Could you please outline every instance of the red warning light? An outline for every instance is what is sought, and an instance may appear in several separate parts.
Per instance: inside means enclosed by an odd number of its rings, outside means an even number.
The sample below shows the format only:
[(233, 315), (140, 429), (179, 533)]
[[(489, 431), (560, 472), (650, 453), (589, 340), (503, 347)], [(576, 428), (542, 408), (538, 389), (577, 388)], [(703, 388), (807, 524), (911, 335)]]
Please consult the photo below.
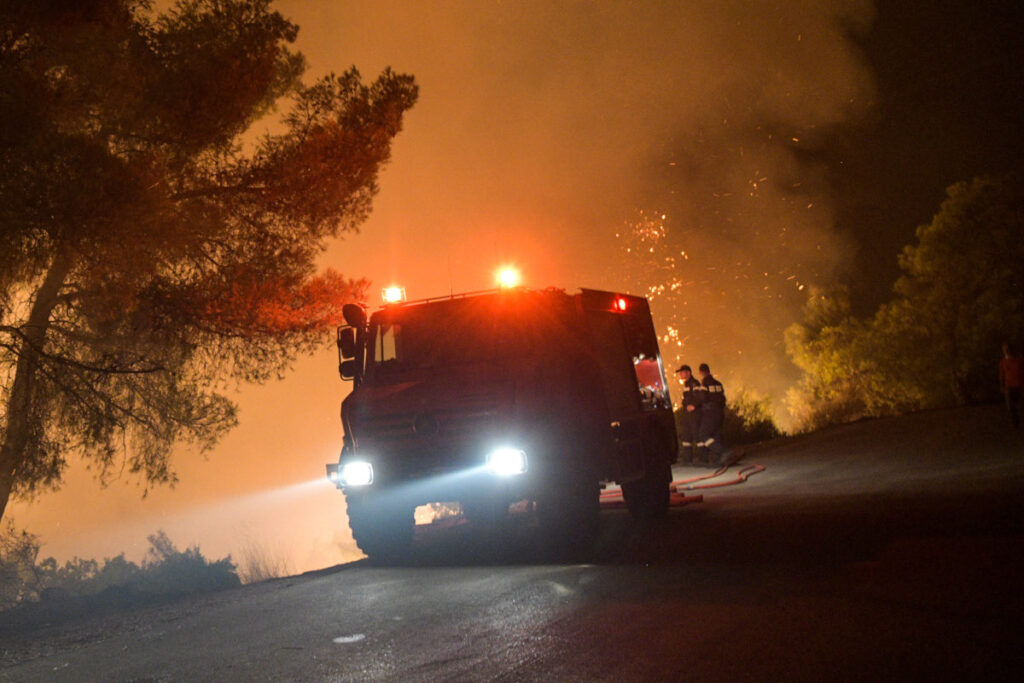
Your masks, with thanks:
[(618, 297), (615, 302), (615, 308), (620, 311), (625, 311), (627, 307), (627, 303), (626, 299), (622, 297)]

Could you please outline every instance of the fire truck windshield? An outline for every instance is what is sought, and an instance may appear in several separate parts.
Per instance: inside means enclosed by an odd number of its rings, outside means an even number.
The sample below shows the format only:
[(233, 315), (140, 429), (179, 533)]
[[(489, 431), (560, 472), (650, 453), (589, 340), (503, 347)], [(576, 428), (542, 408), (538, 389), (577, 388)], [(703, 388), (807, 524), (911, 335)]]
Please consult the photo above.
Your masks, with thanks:
[(388, 375), (392, 372), (432, 368), (450, 368), (528, 353), (533, 346), (528, 321), (513, 310), (499, 306), (488, 296), (480, 300), (455, 300), (434, 304), (386, 310), (373, 316), (370, 326), (367, 371), (368, 381)]

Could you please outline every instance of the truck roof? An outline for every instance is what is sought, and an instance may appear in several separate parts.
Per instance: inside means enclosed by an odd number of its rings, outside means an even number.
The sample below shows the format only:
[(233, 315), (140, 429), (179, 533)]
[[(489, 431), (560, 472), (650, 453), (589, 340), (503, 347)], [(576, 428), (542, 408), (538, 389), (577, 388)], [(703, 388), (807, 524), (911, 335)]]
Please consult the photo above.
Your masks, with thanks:
[(579, 297), (585, 309), (604, 309), (625, 312), (627, 307), (634, 310), (638, 302), (643, 302), (643, 309), (648, 309), (646, 297), (608, 291), (581, 288), (578, 293), (570, 294), (563, 289), (552, 287), (540, 290), (523, 287), (514, 288), (482, 290), (421, 299), (417, 300), (386, 303), (380, 306), (379, 311), (404, 309), (439, 302), (463, 300), (502, 294), (520, 295), (524, 294)]

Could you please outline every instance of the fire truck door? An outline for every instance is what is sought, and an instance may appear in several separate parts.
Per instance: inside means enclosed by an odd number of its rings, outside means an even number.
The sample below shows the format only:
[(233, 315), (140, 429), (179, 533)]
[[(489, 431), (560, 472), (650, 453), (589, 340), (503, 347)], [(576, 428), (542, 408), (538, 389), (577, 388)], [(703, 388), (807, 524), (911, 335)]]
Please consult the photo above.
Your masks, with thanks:
[(637, 379), (622, 323), (622, 316), (616, 313), (592, 310), (587, 312), (587, 318), (594, 345), (594, 351), (600, 370), (611, 426), (616, 438), (616, 461), (619, 481), (628, 481), (644, 473), (643, 428), (647, 417), (642, 413)]

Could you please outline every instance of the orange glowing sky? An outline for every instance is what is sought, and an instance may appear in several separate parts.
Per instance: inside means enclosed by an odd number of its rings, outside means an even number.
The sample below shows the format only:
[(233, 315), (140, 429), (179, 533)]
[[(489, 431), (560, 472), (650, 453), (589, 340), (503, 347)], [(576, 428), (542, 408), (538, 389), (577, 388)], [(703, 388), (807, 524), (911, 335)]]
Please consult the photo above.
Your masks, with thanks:
[[(845, 268), (845, 244), (836, 234), (820, 172), (795, 158), (794, 144), (860, 115), (872, 93), (871, 82), (843, 27), (868, 27), (873, 14), (869, 2), (812, 0), (790, 3), (473, 2), (289, 0), (276, 6), (301, 27), (297, 48), (308, 57), (310, 78), (355, 64), (369, 80), (386, 66), (415, 75), (422, 93), (398, 138), (371, 217), (360, 233), (329, 245), (322, 262), (352, 277), (369, 277), (374, 298), (386, 284), (401, 284), (411, 299), (493, 287), (496, 266), (518, 265), (526, 285), (634, 289), (620, 276), (624, 254), (619, 234), (642, 209), (666, 214), (673, 248), (694, 254), (685, 276), (706, 303), (693, 309), (716, 334), (687, 349), (687, 361), (716, 363), (722, 378), (775, 390), (787, 381), (778, 340), (759, 337), (792, 321), (803, 297), (786, 279), (794, 272), (802, 281), (827, 280)], [(241, 425), (205, 459), (182, 451), (176, 460), (181, 482), (176, 488), (154, 490), (142, 501), (138, 484), (118, 479), (103, 491), (78, 464), (71, 464), (63, 491), (9, 508), (16, 524), (42, 536), (44, 556), (104, 558), (125, 551), (132, 560), (144, 554), (146, 535), (163, 528), (179, 546), (197, 544), (209, 558), (239, 553), (250, 543), (289, 558), (292, 572), (325, 566), (359, 556), (345, 526), (343, 497), (324, 480), (324, 463), (336, 459), (341, 437), (338, 408), (348, 386), (338, 379), (333, 347), (326, 338), (323, 353), (300, 361), (284, 382), (241, 389)], [(727, 298), (735, 289), (746, 287), (760, 298)], [(778, 258), (782, 233), (787, 233), (785, 269)], [(745, 284), (751, 274), (765, 271), (764, 282)]]

